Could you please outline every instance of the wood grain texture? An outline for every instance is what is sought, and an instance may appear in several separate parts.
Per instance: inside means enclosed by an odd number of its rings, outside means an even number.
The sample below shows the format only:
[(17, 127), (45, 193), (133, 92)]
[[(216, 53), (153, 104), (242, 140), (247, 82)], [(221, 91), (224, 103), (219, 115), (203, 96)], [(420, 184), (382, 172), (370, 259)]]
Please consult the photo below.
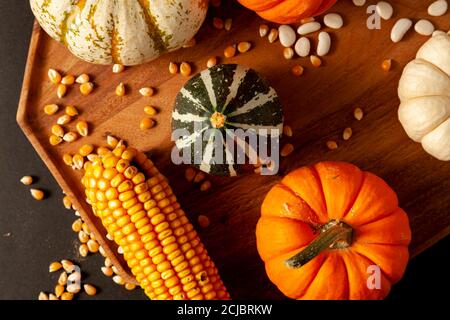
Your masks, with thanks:
[[(88, 143), (104, 146), (104, 137), (110, 133), (122, 138), (135, 147), (150, 154), (157, 167), (167, 176), (181, 204), (193, 223), (199, 214), (208, 215), (212, 225), (203, 231), (197, 228), (233, 299), (278, 299), (283, 297), (266, 277), (263, 264), (256, 251), (254, 231), (263, 198), (270, 188), (286, 173), (298, 167), (325, 160), (347, 161), (384, 178), (398, 193), (401, 205), (409, 215), (413, 234), (411, 254), (416, 255), (450, 232), (450, 163), (441, 162), (426, 154), (420, 145), (408, 139), (397, 119), (398, 100), (397, 85), (404, 65), (414, 57), (417, 49), (428, 39), (410, 31), (402, 42), (394, 45), (390, 40), (390, 30), (396, 19), (406, 17), (416, 19), (427, 17), (424, 1), (399, 0), (394, 2), (395, 16), (391, 21), (382, 21), (382, 30), (367, 30), (365, 8), (354, 7), (350, 1), (340, 1), (331, 11), (341, 13), (345, 20), (345, 28), (332, 32), (332, 52), (324, 58), (324, 67), (314, 69), (306, 58), (284, 59), (280, 43), (270, 44), (257, 34), (262, 19), (230, 1), (220, 12), (212, 8), (207, 20), (196, 38), (198, 43), (195, 47), (181, 50), (144, 65), (131, 68), (120, 74), (113, 74), (110, 67), (90, 65), (75, 58), (60, 44), (53, 41), (36, 25), (34, 29), (21, 99), (17, 117), (19, 124), (62, 188), (71, 198), (110, 255), (116, 250), (115, 246), (104, 238), (104, 230), (84, 201), (84, 191), (80, 183), (81, 173), (73, 171), (63, 163), (61, 157), (63, 153), (74, 153), (81, 144)], [(225, 46), (244, 40), (253, 42), (253, 50), (230, 59), (220, 59), (225, 63), (240, 63), (260, 72), (278, 92), (284, 108), (285, 122), (293, 128), (295, 136), (282, 140), (294, 144), (296, 152), (281, 161), (281, 169), (278, 176), (267, 177), (249, 174), (235, 178), (211, 178), (214, 188), (204, 193), (184, 180), (185, 166), (175, 166), (170, 160), (170, 152), (173, 145), (170, 138), (171, 110), (177, 93), (187, 79), (181, 76), (168, 74), (169, 61), (189, 61), (197, 72), (205, 68), (207, 59), (212, 56), (222, 56)], [(51, 148), (48, 142), (51, 125), (55, 123), (57, 116), (46, 116), (41, 109), (47, 103), (72, 104), (82, 110), (79, 118), (87, 120), (91, 126), (91, 135), (73, 143)], [(57, 100), (55, 87), (47, 79), (47, 70), (51, 67), (68, 74), (90, 73), (97, 88), (87, 98), (78, 93), (78, 86), (72, 86), (66, 97)], [(150, 104), (156, 106), (161, 111), (155, 118), (158, 126), (148, 131), (139, 130), (139, 121), (144, 116), (143, 107)], [(211, 22), (212, 16), (233, 17), (232, 31), (212, 29)], [(450, 30), (449, 12), (443, 17), (431, 19), (440, 30)], [(157, 87), (157, 94), (151, 98), (142, 98), (137, 91), (144, 86)], [(305, 66), (305, 75), (296, 79), (289, 71), (296, 63)], [(124, 97), (117, 97), (113, 91), (119, 82), (127, 84), (128, 94)], [(383, 59), (394, 59), (393, 69), (387, 73), (381, 70), (380, 65)], [(343, 129), (349, 126), (353, 128), (354, 136), (345, 143), (341, 138)], [(354, 107), (361, 107), (365, 113), (364, 119), (358, 123), (353, 117)], [(340, 147), (334, 151), (328, 151), (324, 143), (330, 139), (336, 140)], [(116, 254), (111, 256), (118, 266), (125, 264)], [(315, 48), (317, 35), (312, 38)], [(68, 126), (73, 129), (75, 122)]]

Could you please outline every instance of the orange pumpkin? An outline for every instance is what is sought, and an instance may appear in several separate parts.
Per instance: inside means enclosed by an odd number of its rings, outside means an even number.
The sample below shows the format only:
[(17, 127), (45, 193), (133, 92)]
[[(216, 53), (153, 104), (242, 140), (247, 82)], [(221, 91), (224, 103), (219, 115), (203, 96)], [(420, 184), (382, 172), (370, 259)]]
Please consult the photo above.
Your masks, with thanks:
[(380, 178), (368, 172), (363, 172), (355, 166), (347, 163), (333, 162), (321, 162), (312, 167), (303, 167), (289, 174), (267, 194), (262, 206), (260, 219), (257, 225), (256, 234), (258, 251), (265, 265), (269, 279), (287, 296), (296, 299), (382, 299), (388, 294), (392, 285), (401, 279), (409, 259), (408, 247), (411, 237), (408, 216), (398, 205), (398, 200), (394, 191)]
[(282, 24), (287, 24), (299, 22), (301, 19), (316, 16), (321, 14), (327, 10), (335, 4), (338, 0), (238, 0), (242, 5), (254, 11), (263, 18), (269, 21)]

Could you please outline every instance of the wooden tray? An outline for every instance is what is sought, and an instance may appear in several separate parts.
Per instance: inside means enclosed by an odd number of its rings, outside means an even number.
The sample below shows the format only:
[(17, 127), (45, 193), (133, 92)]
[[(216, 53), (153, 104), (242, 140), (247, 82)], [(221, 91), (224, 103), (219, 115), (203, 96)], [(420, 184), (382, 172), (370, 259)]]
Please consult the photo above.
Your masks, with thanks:
[[(84, 201), (84, 192), (80, 183), (81, 173), (72, 170), (62, 162), (61, 155), (66, 152), (73, 153), (83, 143), (103, 144), (105, 135), (110, 133), (119, 136), (142, 151), (151, 153), (153, 161), (168, 178), (183, 207), (194, 223), (199, 214), (207, 215), (211, 221), (210, 227), (199, 232), (234, 299), (266, 299), (283, 297), (266, 277), (263, 264), (256, 251), (254, 231), (263, 197), (280, 176), (298, 167), (324, 160), (339, 160), (351, 162), (384, 178), (398, 193), (401, 205), (409, 214), (413, 235), (411, 250), (412, 256), (417, 254), (448, 234), (450, 230), (450, 163), (441, 162), (426, 154), (420, 146), (408, 139), (397, 119), (398, 100), (396, 91), (399, 78), (405, 64), (414, 57), (416, 50), (428, 39), (411, 31), (401, 43), (393, 44), (388, 36), (395, 19), (402, 17), (427, 18), (426, 5), (421, 1), (402, 0), (395, 3), (395, 18), (383, 23), (381, 30), (367, 30), (365, 8), (354, 7), (350, 1), (341, 1), (332, 9), (345, 17), (345, 28), (332, 32), (332, 53), (324, 59), (324, 66), (319, 69), (312, 68), (308, 59), (297, 58), (287, 62), (283, 57), (280, 43), (270, 44), (259, 36), (258, 31), (261, 19), (230, 1), (220, 12), (212, 11), (197, 37), (197, 46), (179, 51), (142, 66), (130, 68), (121, 74), (112, 74), (110, 67), (90, 65), (75, 58), (60, 44), (51, 40), (36, 24), (34, 28), (17, 119), (21, 127), (64, 191), (68, 194), (127, 281), (133, 281), (122, 259), (116, 253), (116, 246), (104, 237), (105, 232)], [(214, 187), (208, 192), (202, 192), (184, 179), (185, 166), (174, 166), (170, 160), (170, 151), (173, 145), (170, 139), (171, 110), (176, 94), (187, 79), (179, 75), (170, 75), (167, 68), (170, 61), (189, 61), (198, 72), (205, 67), (207, 59), (212, 56), (221, 56), (226, 45), (245, 40), (252, 41), (253, 50), (222, 62), (243, 64), (258, 70), (277, 90), (284, 107), (286, 123), (294, 129), (294, 137), (288, 140), (295, 145), (295, 152), (281, 163), (280, 175), (272, 177), (250, 174), (235, 178), (211, 178)], [(48, 142), (49, 131), (56, 118), (45, 115), (42, 110), (47, 103), (73, 104), (81, 110), (80, 118), (87, 120), (91, 126), (91, 135), (74, 143), (51, 148)], [(77, 86), (72, 87), (65, 98), (57, 100), (54, 85), (50, 84), (46, 75), (50, 67), (75, 75), (86, 73), (91, 75), (97, 87), (89, 97), (80, 96)], [(143, 107), (149, 104), (157, 106), (161, 111), (155, 118), (159, 125), (148, 131), (139, 130), (139, 121), (144, 116)], [(212, 29), (211, 18), (216, 16), (233, 17), (232, 31)], [(142, 98), (137, 90), (143, 86), (157, 87), (157, 94), (151, 98)], [(441, 30), (450, 30), (449, 13), (443, 17), (432, 19)], [(129, 93), (120, 99), (113, 92), (118, 82), (125, 82)], [(387, 73), (380, 70), (380, 63), (388, 57), (394, 59), (393, 70)], [(297, 64), (305, 66), (305, 74), (298, 79), (290, 74), (290, 68)], [(353, 127), (354, 135), (348, 143), (341, 140), (342, 131), (347, 125)], [(364, 119), (358, 123), (352, 116), (354, 107), (361, 107), (365, 113)], [(329, 152), (324, 143), (330, 139), (338, 140), (339, 148)]]

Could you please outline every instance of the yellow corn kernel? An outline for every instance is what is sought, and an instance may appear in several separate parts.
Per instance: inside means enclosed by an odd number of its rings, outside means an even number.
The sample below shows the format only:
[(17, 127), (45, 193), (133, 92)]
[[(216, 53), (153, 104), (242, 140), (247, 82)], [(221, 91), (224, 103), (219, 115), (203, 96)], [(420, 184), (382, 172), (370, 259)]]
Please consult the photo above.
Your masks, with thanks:
[(56, 104), (49, 104), (44, 106), (44, 113), (46, 113), (48, 115), (53, 115), (59, 110), (59, 106)]
[(61, 80), (61, 83), (65, 85), (73, 85), (75, 82), (75, 77), (72, 75), (68, 75), (64, 76)]
[(78, 151), (80, 155), (85, 157), (86, 156), (92, 153), (94, 149), (94, 146), (90, 144), (86, 144), (82, 146), (81, 146)]
[(54, 84), (59, 84), (61, 82), (62, 78), (61, 74), (57, 71), (54, 69), (49, 69), (48, 72), (48, 77), (50, 81)]
[(126, 93), (126, 88), (125, 86), (122, 82), (116, 87), (115, 92), (117, 96), (124, 96)]
[(85, 95), (86, 96), (90, 94), (93, 90), (94, 88), (94, 84), (91, 82), (87, 82), (82, 84), (81, 84), (79, 89), (81, 94)]
[(78, 132), (80, 136), (86, 137), (87, 136), (89, 132), (88, 131), (88, 125), (86, 121), (80, 120), (82, 121), (78, 121), (76, 125), (77, 132)]
[(65, 113), (71, 117), (75, 117), (76, 116), (79, 114), (77, 109), (73, 106), (71, 105), (67, 105), (65, 109)]
[(53, 134), (49, 137), (49, 141), (52, 146), (55, 146), (61, 143), (63, 140), (62, 138)]

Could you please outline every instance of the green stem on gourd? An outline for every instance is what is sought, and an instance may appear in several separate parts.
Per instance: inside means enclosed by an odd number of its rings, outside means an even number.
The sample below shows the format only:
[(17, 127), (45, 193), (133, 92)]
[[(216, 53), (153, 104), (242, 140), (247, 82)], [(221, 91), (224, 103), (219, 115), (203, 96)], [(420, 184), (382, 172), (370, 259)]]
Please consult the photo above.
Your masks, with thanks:
[(327, 249), (340, 249), (345, 248), (351, 245), (353, 238), (353, 228), (343, 222), (332, 220), (326, 224), (321, 228), (321, 232), (306, 248), (284, 262), (286, 266), (291, 269), (297, 269), (304, 265), (313, 259), (323, 251)]

